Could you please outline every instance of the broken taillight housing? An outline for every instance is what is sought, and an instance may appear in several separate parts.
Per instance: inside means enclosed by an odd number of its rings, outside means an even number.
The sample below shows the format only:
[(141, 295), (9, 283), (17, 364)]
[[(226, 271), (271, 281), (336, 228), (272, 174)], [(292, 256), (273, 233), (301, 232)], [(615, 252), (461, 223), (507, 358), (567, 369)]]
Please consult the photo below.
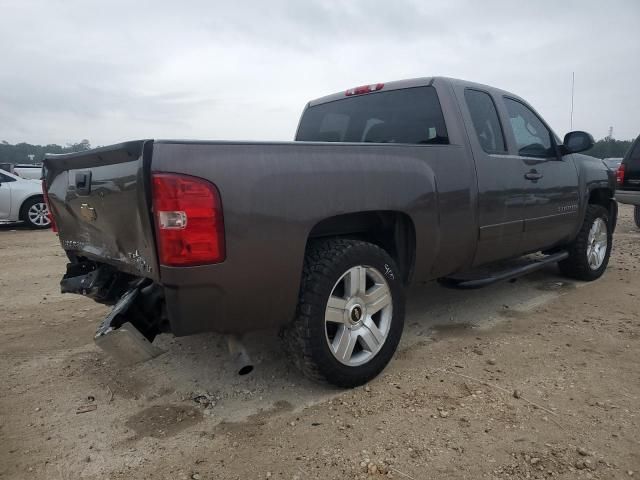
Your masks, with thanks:
[(152, 198), (160, 264), (167, 266), (195, 266), (222, 262), (225, 258), (225, 245), (222, 207), (219, 193), (215, 185), (203, 179), (180, 174), (168, 173), (153, 173), (152, 178)]

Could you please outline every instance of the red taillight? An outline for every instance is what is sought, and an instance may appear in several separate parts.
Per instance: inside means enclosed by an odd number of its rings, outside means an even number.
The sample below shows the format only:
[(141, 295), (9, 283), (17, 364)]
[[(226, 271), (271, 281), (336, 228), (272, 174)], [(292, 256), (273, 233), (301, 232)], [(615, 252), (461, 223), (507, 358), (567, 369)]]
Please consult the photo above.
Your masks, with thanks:
[(153, 208), (157, 234), (159, 259), (162, 265), (171, 266), (191, 266), (223, 262), (225, 258), (224, 225), (221, 202), (217, 187), (206, 180), (189, 176), (170, 173), (154, 173), (152, 177), (152, 192)]
[(58, 232), (57, 226), (55, 222), (48, 196), (47, 188), (45, 180), (43, 178), (42, 183), (43, 196), (47, 206), (48, 212), (48, 216), (50, 221), (50, 225), (53, 232), (56, 233)]
[(624, 164), (620, 164), (616, 172), (616, 175), (617, 183), (620, 187), (624, 182), (625, 170), (625, 166)]
[(381, 90), (385, 85), (382, 83), (378, 83), (376, 84), (366, 85), (353, 88), (346, 91), (345, 94), (347, 96), (359, 95), (373, 92)]

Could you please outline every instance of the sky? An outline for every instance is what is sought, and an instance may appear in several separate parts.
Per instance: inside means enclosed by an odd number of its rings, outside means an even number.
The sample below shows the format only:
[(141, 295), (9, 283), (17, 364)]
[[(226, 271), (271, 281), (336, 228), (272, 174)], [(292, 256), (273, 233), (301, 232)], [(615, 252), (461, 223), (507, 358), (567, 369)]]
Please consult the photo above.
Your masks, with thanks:
[(187, 1), (0, 0), (0, 141), (67, 144), (87, 138), (95, 146), (142, 138), (163, 138), (251, 140), (292, 140), (301, 111), (308, 100), (358, 85), (436, 75), (466, 79), (508, 90), (527, 99), (560, 136), (570, 130), (572, 71), (575, 75), (573, 128), (591, 132), (596, 139), (606, 136), (611, 125), (615, 139), (631, 139), (640, 133), (640, 0), (508, 1), (343, 0)]

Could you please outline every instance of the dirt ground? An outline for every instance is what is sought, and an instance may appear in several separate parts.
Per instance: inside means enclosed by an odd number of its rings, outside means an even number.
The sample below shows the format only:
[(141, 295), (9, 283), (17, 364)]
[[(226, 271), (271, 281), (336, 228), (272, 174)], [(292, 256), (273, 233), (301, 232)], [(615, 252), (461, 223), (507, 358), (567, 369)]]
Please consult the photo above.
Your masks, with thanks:
[(146, 363), (123, 369), (93, 345), (92, 336), (106, 309), (83, 297), (59, 294), (58, 282), (66, 260), (53, 233), (36, 232), (17, 227), (0, 226), (0, 479), (355, 479), (359, 478), (436, 479), (575, 478), (620, 479), (640, 478), (640, 270), (640, 233), (631, 220), (631, 208), (622, 206), (610, 267), (602, 279), (587, 285), (560, 278), (555, 267), (518, 280), (475, 291), (448, 290), (433, 284), (414, 287), (409, 293), (407, 324), (399, 352), (384, 373), (366, 387), (345, 391), (310, 383), (288, 364), (272, 331), (250, 335), (248, 345), (257, 365), (253, 374), (238, 378), (231, 370), (222, 338), (210, 334), (180, 339), (162, 335), (156, 342), (167, 352)]

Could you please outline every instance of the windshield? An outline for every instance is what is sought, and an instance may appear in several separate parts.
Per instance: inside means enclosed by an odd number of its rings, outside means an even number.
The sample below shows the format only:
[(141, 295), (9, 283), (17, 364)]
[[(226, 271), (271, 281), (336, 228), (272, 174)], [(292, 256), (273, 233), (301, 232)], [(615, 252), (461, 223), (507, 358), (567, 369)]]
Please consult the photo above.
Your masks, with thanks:
[(448, 144), (448, 137), (442, 112), (436, 91), (433, 87), (417, 87), (355, 96), (310, 107), (303, 114), (296, 138), (297, 141), (420, 144)]

